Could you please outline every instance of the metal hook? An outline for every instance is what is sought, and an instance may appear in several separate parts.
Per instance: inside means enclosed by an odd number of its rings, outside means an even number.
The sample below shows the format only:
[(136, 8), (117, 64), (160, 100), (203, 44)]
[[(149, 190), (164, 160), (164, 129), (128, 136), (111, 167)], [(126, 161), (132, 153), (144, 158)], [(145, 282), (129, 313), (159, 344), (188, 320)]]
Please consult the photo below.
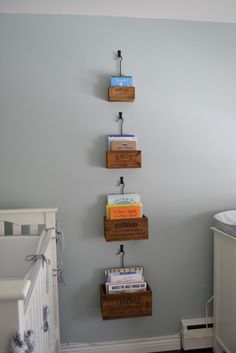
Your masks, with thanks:
[(121, 267), (125, 268), (124, 267), (124, 254), (125, 256), (124, 245), (122, 244), (121, 243), (120, 248), (117, 253), (116, 255), (121, 255), (120, 260), (121, 258)]
[(115, 57), (114, 58), (115, 60), (119, 59), (120, 60), (119, 65), (120, 76), (122, 76), (121, 69), (121, 63), (123, 59), (123, 58), (121, 54), (121, 50), (117, 50), (117, 53)]
[(124, 120), (122, 111), (121, 113), (120, 111), (118, 117), (116, 121), (117, 122), (121, 121), (120, 126), (120, 135), (123, 135), (123, 126)]
[(124, 189), (125, 185), (124, 181), (124, 177), (120, 177), (120, 181), (117, 186), (120, 186), (121, 187), (120, 191), (121, 189), (120, 193), (123, 194), (124, 194)]

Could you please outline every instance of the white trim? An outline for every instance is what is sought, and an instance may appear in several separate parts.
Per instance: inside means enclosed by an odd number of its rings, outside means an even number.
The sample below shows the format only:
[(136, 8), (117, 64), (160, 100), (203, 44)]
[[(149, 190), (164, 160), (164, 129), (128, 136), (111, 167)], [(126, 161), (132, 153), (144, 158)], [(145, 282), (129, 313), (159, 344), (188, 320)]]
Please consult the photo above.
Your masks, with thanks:
[(0, 300), (22, 300), (26, 298), (31, 282), (30, 280), (1, 280), (0, 283)]
[(55, 226), (55, 222), (52, 226), (52, 221), (55, 217), (55, 213), (57, 212), (57, 208), (32, 208), (34, 209), (28, 208), (30, 209), (0, 209), (0, 221), (9, 222), (14, 223), (20, 225), (32, 225), (39, 224), (37, 225), (43, 224), (48, 228), (54, 226)]
[(80, 343), (61, 344), (61, 353), (144, 353), (159, 352), (176, 350), (180, 350), (180, 337), (177, 333), (176, 335), (154, 337), (139, 339), (126, 340), (120, 341), (114, 341), (102, 342), (86, 344)]

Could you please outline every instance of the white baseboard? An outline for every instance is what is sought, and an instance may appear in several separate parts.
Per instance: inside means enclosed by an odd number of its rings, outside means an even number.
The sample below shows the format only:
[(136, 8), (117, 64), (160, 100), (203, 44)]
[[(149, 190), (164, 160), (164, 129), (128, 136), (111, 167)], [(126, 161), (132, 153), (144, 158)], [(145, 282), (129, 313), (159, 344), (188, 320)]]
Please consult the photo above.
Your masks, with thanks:
[(61, 353), (141, 353), (162, 352), (180, 349), (180, 335), (170, 335), (168, 336), (163, 336), (140, 339), (137, 339), (118, 341), (103, 342), (93, 343), (87, 344), (79, 343), (61, 344)]

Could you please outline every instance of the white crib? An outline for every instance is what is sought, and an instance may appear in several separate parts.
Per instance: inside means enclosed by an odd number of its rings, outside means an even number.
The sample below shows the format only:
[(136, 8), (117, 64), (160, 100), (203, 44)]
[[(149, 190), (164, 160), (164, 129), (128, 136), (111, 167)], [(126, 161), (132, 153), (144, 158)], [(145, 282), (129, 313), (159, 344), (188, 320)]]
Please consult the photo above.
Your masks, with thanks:
[(227, 234), (216, 228), (211, 228), (214, 232), (214, 353), (236, 353), (236, 238)]
[[(22, 335), (29, 329), (35, 332), (37, 353), (60, 353), (58, 298), (57, 269), (57, 255), (55, 229), (55, 217), (57, 209), (18, 209), (16, 210), (0, 210), (0, 324), (0, 353), (7, 353), (8, 351), (10, 337), (17, 331)], [(42, 254), (51, 262), (47, 265), (40, 260), (32, 263), (25, 262), (25, 255)], [(6, 235), (7, 230), (10, 226), (9, 221), (12, 225), (12, 235)], [(45, 314), (43, 318), (43, 309), (47, 315), (46, 319), (47, 327), (45, 327)], [(29, 230), (28, 235), (23, 235), (23, 230)], [(44, 230), (38, 231), (44, 227)]]

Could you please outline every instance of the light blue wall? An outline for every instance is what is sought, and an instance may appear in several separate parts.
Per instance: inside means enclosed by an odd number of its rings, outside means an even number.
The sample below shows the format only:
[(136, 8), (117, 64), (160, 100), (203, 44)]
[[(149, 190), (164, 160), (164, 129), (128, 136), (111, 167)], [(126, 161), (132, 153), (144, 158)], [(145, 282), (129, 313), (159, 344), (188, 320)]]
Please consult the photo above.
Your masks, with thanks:
[[(212, 236), (209, 228), (213, 214), (220, 210), (236, 207), (236, 168), (235, 159), (236, 141), (235, 137), (236, 125), (235, 85), (236, 79), (236, 26), (227, 24), (198, 23), (151, 20), (66, 16), (0, 15), (0, 207), (5, 208), (58, 206), (60, 220), (66, 236), (66, 249), (64, 255), (66, 287), (60, 287), (62, 342), (92, 342), (174, 334), (179, 330), (179, 319), (204, 315), (206, 301), (212, 294)], [(139, 264), (145, 266), (145, 275), (153, 290), (153, 317), (108, 321), (101, 321), (98, 286), (103, 280), (103, 268), (119, 265), (119, 258), (115, 255), (120, 243), (105, 243), (103, 236), (103, 218), (106, 193), (117, 192), (116, 184), (120, 176), (125, 176), (126, 191), (141, 193), (145, 213), (150, 219), (150, 239), (146, 241), (132, 241), (125, 244), (127, 265)], [(143, 154), (143, 168), (139, 170), (108, 170), (104, 168), (106, 141), (105, 134), (118, 132), (115, 120), (118, 111), (123, 111), (125, 118), (125, 132), (137, 134)], [(122, 49), (124, 74), (133, 75), (137, 92), (134, 104), (106, 102), (108, 78), (117, 72), (113, 54), (118, 49)]]

